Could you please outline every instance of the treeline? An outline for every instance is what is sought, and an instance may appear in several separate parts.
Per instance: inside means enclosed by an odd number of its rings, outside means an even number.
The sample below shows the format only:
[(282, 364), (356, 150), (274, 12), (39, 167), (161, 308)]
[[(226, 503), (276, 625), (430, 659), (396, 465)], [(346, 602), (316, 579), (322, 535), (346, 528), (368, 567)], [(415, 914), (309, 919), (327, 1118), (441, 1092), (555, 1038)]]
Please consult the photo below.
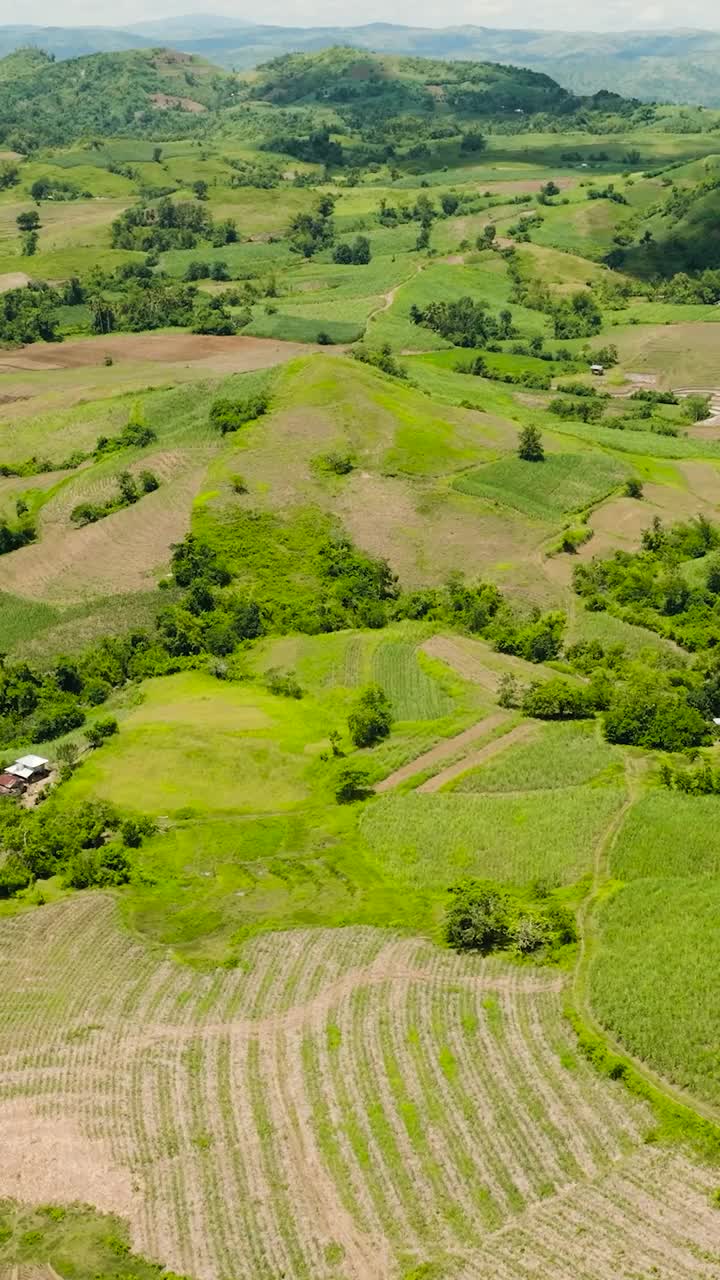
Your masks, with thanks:
[(173, 548), (171, 566), (175, 599), (159, 609), (154, 632), (134, 630), (122, 637), (108, 637), (76, 658), (59, 657), (49, 670), (21, 661), (5, 660), (0, 673), (0, 746), (51, 740), (83, 725), (88, 711), (104, 702), (114, 688), (151, 675), (164, 674), (210, 660), (220, 676), (237, 647), (266, 633), (301, 630), (313, 633), (354, 627), (380, 627), (397, 618), (432, 618), (486, 637), (499, 651), (517, 654), (533, 662), (547, 661), (561, 653), (564, 616), (559, 613), (519, 615), (495, 587), (487, 584), (467, 585), (457, 576), (444, 587), (404, 593), (386, 562), (357, 550), (346, 537), (335, 536), (320, 544), (307, 569), (319, 583), (314, 594), (259, 604), (247, 590), (240, 589), (225, 559), (205, 541), (191, 534)]
[(50, 798), (39, 808), (25, 809), (7, 801), (0, 801), (0, 845), (4, 855), (0, 870), (0, 899), (13, 896), (38, 879), (61, 875), (65, 886), (78, 889), (115, 886), (128, 882), (132, 873), (132, 853), (156, 828), (148, 818), (125, 816), (113, 805), (105, 801), (92, 800), (73, 806), (60, 805)]
[[(592, 610), (607, 609), (628, 621), (656, 631), (691, 651), (714, 649), (720, 642), (720, 529), (702, 516), (666, 527), (657, 515), (643, 533), (641, 549), (636, 552), (616, 551), (612, 556), (576, 566), (573, 579), (575, 590)], [(682, 566), (692, 560), (704, 562), (697, 573), (690, 573)]]
[(487, 303), (476, 301), (468, 295), (456, 301), (440, 301), (431, 303), (423, 309), (414, 303), (410, 309), (410, 318), (413, 323), (433, 330), (455, 346), (471, 348), (486, 345), (488, 341), (515, 337), (517, 333), (510, 310), (502, 309), (496, 318), (490, 311)]

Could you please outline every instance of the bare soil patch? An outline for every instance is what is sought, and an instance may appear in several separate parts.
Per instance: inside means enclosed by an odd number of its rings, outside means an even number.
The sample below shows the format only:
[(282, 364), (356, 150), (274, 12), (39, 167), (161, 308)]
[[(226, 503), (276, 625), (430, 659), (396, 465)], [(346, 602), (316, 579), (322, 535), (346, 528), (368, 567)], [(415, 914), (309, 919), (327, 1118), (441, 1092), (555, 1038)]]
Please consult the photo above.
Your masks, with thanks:
[[(457, 754), (479, 738), (484, 737), (508, 719), (507, 712), (500, 711), (485, 718), (461, 733), (441, 742), (409, 763), (401, 767), (377, 784), (374, 789), (378, 794), (387, 791), (414, 776)], [(419, 790), (428, 789), (424, 784)]]
[(106, 355), (111, 355), (113, 362), (136, 361), (193, 364), (226, 372), (244, 372), (264, 368), (315, 352), (323, 352), (324, 348), (314, 345), (250, 337), (239, 335), (225, 337), (183, 333), (113, 334), (96, 338), (82, 338), (53, 344), (37, 343), (0, 354), (0, 371), (29, 370), (64, 370), (104, 364)]
[(417, 791), (424, 794), (434, 793), (451, 781), (488, 760), (518, 742), (526, 740), (537, 732), (537, 727), (532, 724), (520, 724), (505, 735), (492, 741), (485, 746), (447, 767), (421, 784)]
[(533, 556), (547, 532), (545, 527), (507, 510), (501, 511), (472, 497), (453, 491), (435, 492), (398, 478), (354, 471), (337, 500), (337, 512), (355, 541), (369, 553), (385, 557), (407, 587), (442, 583), (452, 570), (463, 564), (468, 578), (487, 577), (511, 593), (517, 590), (538, 605), (556, 597), (555, 588), (538, 570)]
[(0, 559), (0, 589), (28, 597), (60, 603), (70, 603), (120, 592), (128, 593), (150, 589), (168, 559), (170, 545), (182, 539), (189, 527), (192, 502), (205, 474), (206, 461), (190, 457), (174, 476), (171, 483), (144, 497), (135, 504), (93, 524), (78, 529), (70, 525), (68, 505), (76, 505), (69, 489), (60, 492), (57, 512), (53, 513), (52, 503), (43, 513), (41, 540)]
[(19, 271), (0, 274), (0, 293), (23, 287), (29, 283), (30, 277), (24, 272)]

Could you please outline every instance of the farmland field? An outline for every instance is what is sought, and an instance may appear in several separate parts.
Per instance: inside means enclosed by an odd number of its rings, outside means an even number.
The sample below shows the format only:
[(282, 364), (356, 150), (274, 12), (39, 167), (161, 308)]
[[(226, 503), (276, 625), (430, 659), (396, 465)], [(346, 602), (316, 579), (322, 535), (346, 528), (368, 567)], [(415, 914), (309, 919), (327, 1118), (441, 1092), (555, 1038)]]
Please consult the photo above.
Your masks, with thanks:
[(54, 62), (33, 46), (0, 62), (0, 1280), (720, 1280), (720, 852), (720, 260), (717, 113), (598, 95), (582, 99), (525, 70), (338, 48), (287, 56), (238, 76), (192, 54), (149, 47)]
[[(200, 977), (163, 961), (121, 933), (112, 900), (85, 898), (5, 926), (1, 1112), (6, 1140), (0, 1191), (58, 1198), (58, 1173), (64, 1168), (62, 1200), (90, 1200), (127, 1218), (135, 1248), (191, 1275), (237, 1276), (380, 1277), (396, 1270), (432, 1266), (451, 1253), (457, 1275), (490, 1261), (510, 1277), (524, 1255), (558, 1275), (577, 1275), (587, 1250), (577, 1233), (578, 1219), (592, 1213), (595, 1275), (611, 1274), (618, 1228), (646, 1215), (646, 1225), (632, 1247), (636, 1265), (649, 1266), (672, 1244), (674, 1276), (712, 1277), (718, 1269), (712, 1242), (711, 1174), (672, 1154), (643, 1146), (650, 1113), (578, 1059), (561, 1012), (562, 978), (541, 970), (516, 971), (488, 961), (444, 958), (423, 942), (398, 939), (373, 929), (278, 936), (247, 945), (235, 972)], [(44, 988), (41, 1037), (26, 1001), (41, 982)], [(82, 941), (70, 957), (65, 940), (69, 932)], [(36, 965), (40, 946), (50, 983)], [(27, 1104), (33, 1094), (43, 1099), (39, 1113)], [(23, 1001), (12, 995), (16, 981), (23, 983)]]

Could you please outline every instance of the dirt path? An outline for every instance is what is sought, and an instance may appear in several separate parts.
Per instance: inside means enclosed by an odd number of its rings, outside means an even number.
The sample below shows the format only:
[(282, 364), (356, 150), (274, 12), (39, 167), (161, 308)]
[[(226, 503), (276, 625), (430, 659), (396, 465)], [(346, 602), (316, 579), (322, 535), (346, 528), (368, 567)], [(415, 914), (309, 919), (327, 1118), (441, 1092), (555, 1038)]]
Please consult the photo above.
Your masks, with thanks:
[(428, 264), (423, 262), (416, 265), (412, 273), (383, 295), (383, 300), (381, 304), (369, 313), (366, 323), (366, 330), (374, 318), (378, 315), (388, 310), (392, 306), (399, 291), (424, 269)]
[(374, 789), (376, 793), (382, 793), (392, 789), (408, 779), (442, 762), (501, 725), (509, 718), (507, 712), (501, 711), (490, 715), (456, 736), (444, 740), (414, 760), (401, 767), (377, 784)]
[(494, 740), (478, 750), (449, 766), (423, 783), (418, 789), (418, 793), (427, 794), (436, 792), (447, 783), (464, 773), (490, 759), (508, 747), (532, 736), (537, 732), (537, 726), (533, 724), (520, 724), (505, 735)]

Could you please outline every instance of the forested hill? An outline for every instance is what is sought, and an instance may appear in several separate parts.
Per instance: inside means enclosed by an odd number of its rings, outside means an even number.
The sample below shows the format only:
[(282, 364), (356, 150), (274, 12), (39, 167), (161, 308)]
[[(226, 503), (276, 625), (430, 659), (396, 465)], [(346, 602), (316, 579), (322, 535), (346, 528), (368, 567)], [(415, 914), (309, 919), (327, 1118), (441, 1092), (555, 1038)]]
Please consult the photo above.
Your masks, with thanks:
[(488, 62), (453, 62), (430, 58), (392, 56), (362, 53), (351, 47), (335, 47), (312, 54), (293, 53), (273, 59), (254, 74), (252, 96), (284, 106), (326, 103), (336, 106), (398, 112), (438, 113), (444, 110), (462, 115), (502, 116), (510, 113), (568, 115), (582, 109), (631, 110), (637, 104), (605, 92), (583, 100), (562, 87), (548, 75), (521, 68)]
[[(524, 129), (530, 116), (537, 127), (566, 128), (572, 123), (597, 125), (605, 117), (622, 118), (626, 127), (641, 104), (604, 92), (585, 99), (575, 96), (544, 74), (492, 63), (460, 62), (361, 53), (353, 48), (336, 47), (313, 54), (287, 54), (240, 78), (198, 57), (163, 48), (100, 54), (59, 62), (33, 49), (19, 51), (0, 61), (0, 142), (26, 155), (39, 147), (63, 145), (83, 138), (129, 135), (159, 138), (209, 132), (230, 112), (227, 123), (231, 130), (245, 129), (254, 112), (260, 133), (275, 123), (268, 106), (278, 107), (278, 125), (286, 108), (293, 108), (295, 125), (303, 111), (308, 123), (364, 134), (396, 120), (407, 134), (409, 117), (442, 128), (464, 129), (474, 121), (491, 122), (505, 131)], [(243, 121), (232, 110), (242, 106)]]
[(22, 50), (0, 61), (0, 136), (6, 144), (22, 152), (31, 144), (58, 145), (82, 136), (123, 134), (140, 122), (148, 126), (144, 131), (150, 133), (154, 117), (165, 116), (164, 126), (181, 133), (183, 124), (208, 110), (232, 104), (237, 98), (237, 79), (197, 56), (163, 48), (96, 55), (58, 62), (34, 50)]

